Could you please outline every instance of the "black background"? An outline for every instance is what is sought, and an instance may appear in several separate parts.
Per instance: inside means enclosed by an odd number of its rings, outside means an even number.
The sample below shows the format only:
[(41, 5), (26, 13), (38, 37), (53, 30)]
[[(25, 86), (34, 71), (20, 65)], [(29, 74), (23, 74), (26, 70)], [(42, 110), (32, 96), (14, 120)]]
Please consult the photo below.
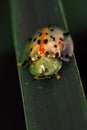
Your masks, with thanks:
[[(25, 130), (25, 126), (24, 119), (22, 102), (18, 78), (16, 65), (15, 54), (13, 43), (11, 26), (10, 17), (10, 13), (8, 1), (0, 1), (0, 101), (1, 114), (0, 115), (1, 119), (1, 123), (2, 127), (0, 127), (4, 130), (5, 129), (14, 130), (18, 129)], [(87, 96), (87, 87), (86, 89), (87, 79), (86, 73), (87, 67), (87, 57), (86, 59), (87, 53), (86, 49), (87, 39), (87, 28), (75, 32), (71, 30), (71, 32), (73, 39), (75, 47), (75, 54), (78, 66), (83, 84), (85, 93)], [(81, 17), (82, 19), (82, 16)], [(74, 21), (75, 23), (75, 20)], [(70, 23), (69, 24), (70, 26)]]

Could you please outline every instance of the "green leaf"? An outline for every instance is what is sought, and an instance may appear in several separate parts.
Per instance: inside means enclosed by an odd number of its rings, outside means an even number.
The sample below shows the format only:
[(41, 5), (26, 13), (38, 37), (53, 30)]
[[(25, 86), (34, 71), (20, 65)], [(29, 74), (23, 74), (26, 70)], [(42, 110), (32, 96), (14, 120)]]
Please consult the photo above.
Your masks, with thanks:
[[(26, 126), (27, 130), (80, 130), (87, 130), (87, 108), (85, 95), (83, 89), (82, 83), (80, 77), (76, 62), (74, 55), (70, 63), (63, 63), (63, 67), (61, 71), (60, 72), (61, 78), (62, 79), (58, 80), (56, 78), (40, 80), (32, 80), (32, 78), (30, 74), (28, 69), (25, 69), (21, 67), (18, 67), (19, 80), (20, 84), (21, 92), (23, 103), (25, 118)], [(10, 0), (12, 26), (12, 30), (13, 36), (15, 51), (16, 53), (17, 63), (21, 61), (23, 52), (26, 45), (26, 42), (31, 35), (38, 29), (43, 27), (49, 25), (49, 24), (58, 26), (67, 30), (68, 30), (68, 28), (65, 17), (63, 9), (62, 2), (61, 1), (53, 0), (31, 0), (33, 1), (27, 0)]]

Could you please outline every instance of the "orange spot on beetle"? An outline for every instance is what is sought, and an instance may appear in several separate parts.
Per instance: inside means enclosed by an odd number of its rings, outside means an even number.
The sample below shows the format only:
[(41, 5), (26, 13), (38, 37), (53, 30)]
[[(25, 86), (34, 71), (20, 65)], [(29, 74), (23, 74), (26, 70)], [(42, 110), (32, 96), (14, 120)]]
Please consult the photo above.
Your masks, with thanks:
[(62, 42), (60, 39), (58, 42), (58, 46), (61, 46)]
[(41, 41), (40, 42), (40, 46), (39, 50), (41, 54), (45, 53), (45, 49), (44, 44), (45, 34), (47, 33), (48, 29), (49, 28), (46, 28), (42, 30)]

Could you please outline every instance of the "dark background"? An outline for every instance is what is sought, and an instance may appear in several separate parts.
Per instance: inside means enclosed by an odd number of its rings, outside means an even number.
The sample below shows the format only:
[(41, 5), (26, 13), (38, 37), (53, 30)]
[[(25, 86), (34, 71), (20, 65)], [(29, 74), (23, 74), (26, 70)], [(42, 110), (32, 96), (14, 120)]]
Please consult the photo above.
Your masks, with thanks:
[[(0, 48), (0, 90), (1, 88), (0, 95), (0, 105), (1, 111), (0, 118), (1, 116), (1, 121), (0, 125), (2, 125), (2, 129), (16, 130), (17, 129), (25, 130), (25, 126), (24, 119), (22, 102), (18, 78), (16, 65), (15, 54), (13, 43), (11, 25), (10, 18), (10, 14), (9, 5), (8, 1), (2, 0), (0, 2), (0, 45)], [(87, 40), (87, 6), (86, 8), (87, 3), (86, 0), (80, 1), (82, 0), (70, 0), (72, 1), (67, 0), (65, 1), (63, 0), (67, 19), (70, 31), (74, 42), (75, 50), (75, 54), (78, 66), (83, 84), (85, 93), (87, 97), (87, 87), (86, 89), (87, 79), (86, 73), (87, 67), (87, 62), (86, 58), (87, 54), (86, 48)]]

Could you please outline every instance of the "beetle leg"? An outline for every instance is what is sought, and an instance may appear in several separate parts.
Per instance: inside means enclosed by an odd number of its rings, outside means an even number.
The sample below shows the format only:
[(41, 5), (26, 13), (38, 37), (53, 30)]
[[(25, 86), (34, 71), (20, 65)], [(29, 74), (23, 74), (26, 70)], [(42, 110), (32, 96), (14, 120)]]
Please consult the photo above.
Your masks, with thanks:
[(37, 75), (33, 77), (36, 81), (37, 80), (39, 79), (39, 76)]
[(60, 79), (62, 77), (58, 74), (56, 74), (56, 79)]
[(51, 76), (46, 76), (48, 75), (44, 76), (39, 76), (37, 75), (33, 77), (35, 80), (46, 79), (47, 78), (51, 78)]
[(20, 62), (18, 63), (17, 64), (18, 67), (22, 66), (23, 62)]

